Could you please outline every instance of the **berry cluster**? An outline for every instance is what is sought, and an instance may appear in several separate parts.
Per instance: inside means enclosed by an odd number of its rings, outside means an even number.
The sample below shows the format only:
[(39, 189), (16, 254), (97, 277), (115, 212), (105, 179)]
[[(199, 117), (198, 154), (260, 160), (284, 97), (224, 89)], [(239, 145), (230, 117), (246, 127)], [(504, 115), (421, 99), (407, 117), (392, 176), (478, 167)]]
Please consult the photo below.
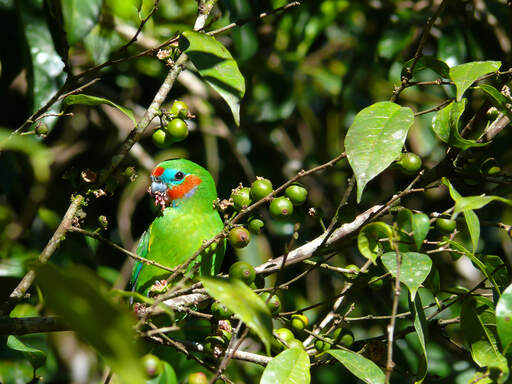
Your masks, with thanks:
[(160, 148), (166, 148), (177, 142), (183, 141), (188, 135), (188, 127), (185, 121), (189, 117), (189, 108), (187, 104), (181, 101), (176, 100), (168, 112), (162, 114), (161, 119), (161, 128), (158, 129), (153, 133), (152, 138), (155, 145)]

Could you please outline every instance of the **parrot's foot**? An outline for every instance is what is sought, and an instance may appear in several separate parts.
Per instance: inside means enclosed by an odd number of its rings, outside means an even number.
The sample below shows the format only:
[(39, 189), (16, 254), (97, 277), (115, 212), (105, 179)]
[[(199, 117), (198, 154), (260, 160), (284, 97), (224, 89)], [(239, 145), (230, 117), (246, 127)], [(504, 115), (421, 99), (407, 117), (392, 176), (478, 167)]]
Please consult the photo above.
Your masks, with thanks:
[(158, 281), (158, 279), (151, 287), (150, 289), (149, 296), (154, 296), (167, 292), (168, 288), (168, 284), (166, 280), (162, 280)]

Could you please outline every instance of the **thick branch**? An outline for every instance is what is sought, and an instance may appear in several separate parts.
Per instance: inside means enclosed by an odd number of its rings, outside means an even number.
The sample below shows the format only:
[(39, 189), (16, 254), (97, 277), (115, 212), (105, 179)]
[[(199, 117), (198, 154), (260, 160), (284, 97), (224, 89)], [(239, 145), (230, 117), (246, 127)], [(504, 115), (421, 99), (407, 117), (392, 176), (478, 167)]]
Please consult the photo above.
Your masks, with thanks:
[(37, 333), (41, 333), (63, 331), (67, 331), (71, 329), (63, 324), (59, 317), (53, 316), (47, 317), (37, 317), (15, 318), (3, 317), (5, 318), (0, 318), (0, 335), (20, 335)]

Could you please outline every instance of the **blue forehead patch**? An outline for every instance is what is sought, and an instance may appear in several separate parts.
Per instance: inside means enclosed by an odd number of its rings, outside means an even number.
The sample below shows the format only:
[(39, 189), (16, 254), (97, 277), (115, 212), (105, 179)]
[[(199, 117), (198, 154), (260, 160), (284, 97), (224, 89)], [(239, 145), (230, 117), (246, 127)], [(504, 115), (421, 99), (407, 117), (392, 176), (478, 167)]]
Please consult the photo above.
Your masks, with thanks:
[[(177, 185), (181, 184), (185, 179), (185, 177), (179, 180), (176, 180), (175, 177), (176, 173), (180, 172), (180, 170), (172, 169), (165, 169), (165, 170), (160, 177), (160, 178), (163, 182), (167, 184), (171, 183)], [(188, 174), (182, 171), (181, 171), (185, 176)]]

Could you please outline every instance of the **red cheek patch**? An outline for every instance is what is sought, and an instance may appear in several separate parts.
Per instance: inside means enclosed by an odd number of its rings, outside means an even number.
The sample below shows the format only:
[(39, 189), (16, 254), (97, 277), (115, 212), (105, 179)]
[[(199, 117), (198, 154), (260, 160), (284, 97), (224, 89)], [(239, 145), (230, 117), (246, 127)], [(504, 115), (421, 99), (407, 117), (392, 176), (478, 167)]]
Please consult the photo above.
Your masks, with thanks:
[(160, 167), (156, 167), (152, 172), (152, 176), (158, 177), (162, 175), (164, 171), (164, 168)]
[(188, 175), (182, 183), (172, 188), (167, 190), (167, 194), (170, 200), (175, 200), (180, 199), (184, 197), (198, 186), (202, 181), (200, 178), (194, 175)]

